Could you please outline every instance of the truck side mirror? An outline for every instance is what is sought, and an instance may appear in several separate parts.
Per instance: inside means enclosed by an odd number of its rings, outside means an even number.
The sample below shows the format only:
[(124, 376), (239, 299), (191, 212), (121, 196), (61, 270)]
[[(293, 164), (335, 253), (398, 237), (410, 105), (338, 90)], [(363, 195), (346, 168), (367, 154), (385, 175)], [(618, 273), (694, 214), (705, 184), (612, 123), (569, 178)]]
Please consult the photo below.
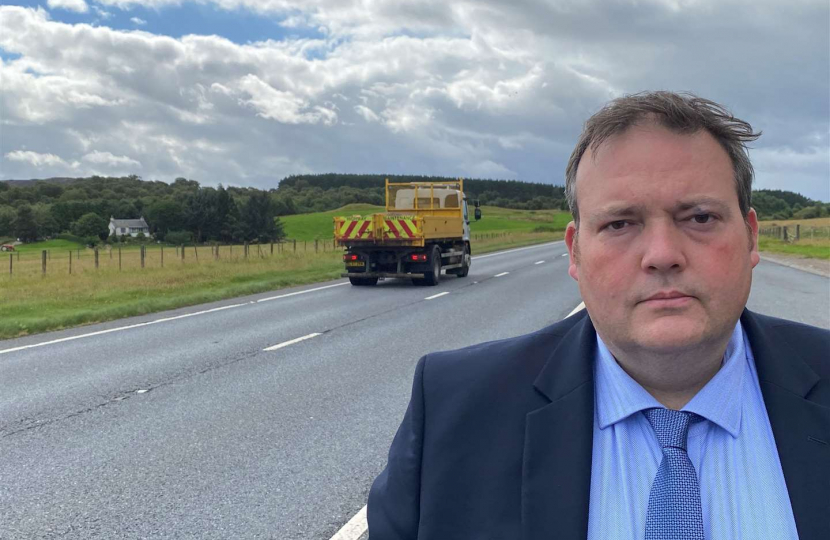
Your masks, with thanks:
[(477, 207), (475, 209), (474, 216), (476, 221), (480, 220), (482, 216), (481, 208)]

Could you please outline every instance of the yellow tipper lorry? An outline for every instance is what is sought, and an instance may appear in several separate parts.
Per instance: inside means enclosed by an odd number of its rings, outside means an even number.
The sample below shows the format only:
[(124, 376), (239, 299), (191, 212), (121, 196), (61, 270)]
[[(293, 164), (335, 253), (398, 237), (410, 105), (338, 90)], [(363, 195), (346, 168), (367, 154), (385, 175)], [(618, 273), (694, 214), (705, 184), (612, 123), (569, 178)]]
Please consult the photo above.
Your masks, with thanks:
[[(334, 231), (336, 244), (345, 248), (344, 260), (347, 271), (341, 276), (349, 278), (353, 286), (374, 286), (380, 278), (410, 278), (414, 284), (438, 285), (442, 271), (461, 277), (467, 277), (471, 263), (470, 235), (468, 207), (463, 190), (463, 181), (391, 183), (386, 179), (386, 212), (366, 216), (334, 217)], [(474, 219), (482, 218), (479, 205), (475, 200)]]

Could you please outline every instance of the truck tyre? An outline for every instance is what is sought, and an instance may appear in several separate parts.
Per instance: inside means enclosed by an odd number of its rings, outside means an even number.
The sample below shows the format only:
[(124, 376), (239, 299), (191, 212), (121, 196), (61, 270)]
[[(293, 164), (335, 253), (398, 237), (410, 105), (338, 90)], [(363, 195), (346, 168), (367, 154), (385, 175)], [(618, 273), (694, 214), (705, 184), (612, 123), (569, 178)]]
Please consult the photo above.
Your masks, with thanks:
[(471, 264), (471, 258), (468, 246), (465, 245), (464, 249), (464, 253), (462, 257), (462, 268), (457, 269), (456, 273), (457, 277), (462, 278), (468, 275)]
[(441, 251), (438, 246), (434, 246), (431, 255), (430, 260), (432, 264), (431, 270), (425, 273), (425, 281), (426, 285), (433, 286), (440, 284), (441, 274)]
[(378, 277), (371, 278), (353, 277), (349, 277), (350, 283), (354, 286), (372, 286), (376, 285), (378, 281)]

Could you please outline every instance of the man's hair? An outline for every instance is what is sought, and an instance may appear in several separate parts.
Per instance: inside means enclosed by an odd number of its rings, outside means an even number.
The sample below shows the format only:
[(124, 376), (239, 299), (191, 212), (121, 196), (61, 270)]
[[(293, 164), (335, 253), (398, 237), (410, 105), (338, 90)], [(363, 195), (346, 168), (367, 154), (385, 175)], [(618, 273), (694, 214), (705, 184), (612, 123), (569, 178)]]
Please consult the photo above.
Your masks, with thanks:
[(751, 188), (754, 172), (748, 156), (746, 143), (757, 139), (762, 133), (754, 133), (750, 124), (735, 117), (721, 105), (689, 93), (676, 93), (664, 91), (656, 91), (629, 95), (613, 100), (588, 119), (566, 167), (565, 193), (575, 224), (579, 224), (579, 214), (576, 195), (576, 175), (581, 158), (589, 147), (595, 153), (603, 142), (615, 135), (621, 134), (631, 127), (639, 124), (654, 123), (677, 133), (691, 135), (704, 129), (717, 140), (727, 153), (732, 163), (740, 209), (743, 217), (747, 218), (751, 202)]

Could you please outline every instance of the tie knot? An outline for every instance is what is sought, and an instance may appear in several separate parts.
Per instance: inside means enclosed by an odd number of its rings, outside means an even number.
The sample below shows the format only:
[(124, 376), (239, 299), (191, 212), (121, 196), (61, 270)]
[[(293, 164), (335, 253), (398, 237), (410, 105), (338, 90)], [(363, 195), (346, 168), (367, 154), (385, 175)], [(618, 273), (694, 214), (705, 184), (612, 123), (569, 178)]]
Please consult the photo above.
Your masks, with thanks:
[(662, 408), (653, 408), (642, 411), (651, 425), (656, 435), (661, 448), (674, 447), (686, 451), (688, 431), (690, 424), (702, 419), (693, 413)]

